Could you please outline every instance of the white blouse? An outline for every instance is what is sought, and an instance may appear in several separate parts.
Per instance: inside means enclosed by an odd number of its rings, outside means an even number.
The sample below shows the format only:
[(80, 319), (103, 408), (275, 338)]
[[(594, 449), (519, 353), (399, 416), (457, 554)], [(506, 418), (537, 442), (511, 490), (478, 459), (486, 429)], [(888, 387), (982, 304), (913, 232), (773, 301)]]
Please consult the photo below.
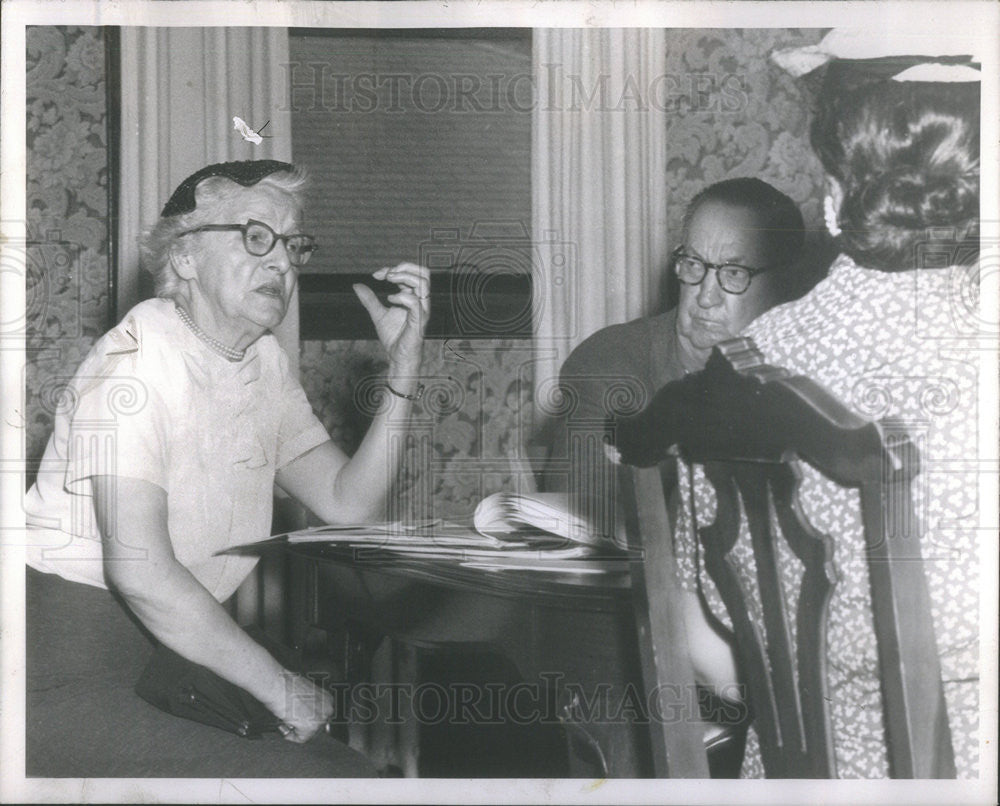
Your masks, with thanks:
[[(54, 426), (34, 486), (27, 492), (28, 564), (40, 571), (57, 574), (69, 580), (105, 587), (101, 539), (96, 523), (91, 477), (101, 475), (136, 478), (158, 485), (167, 492), (169, 534), (176, 558), (220, 601), (229, 597), (252, 569), (257, 558), (231, 555), (214, 556), (217, 551), (267, 536), (271, 528), (273, 486), (276, 470), (330, 438), (312, 410), (300, 384), (289, 372), (287, 356), (270, 333), (249, 347), (242, 362), (231, 362), (214, 353), (181, 322), (171, 300), (150, 299), (134, 307), (119, 325), (99, 339), (59, 399)], [(142, 561), (142, 551), (136, 548), (135, 561)]]

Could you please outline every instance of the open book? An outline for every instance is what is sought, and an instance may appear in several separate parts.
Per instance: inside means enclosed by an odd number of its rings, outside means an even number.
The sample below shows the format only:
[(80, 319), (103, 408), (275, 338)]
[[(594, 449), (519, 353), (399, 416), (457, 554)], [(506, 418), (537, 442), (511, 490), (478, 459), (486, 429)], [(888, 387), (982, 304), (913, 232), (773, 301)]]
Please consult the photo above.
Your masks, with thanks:
[(584, 520), (570, 513), (566, 494), (555, 493), (496, 493), (482, 500), (475, 510), (472, 526), (438, 520), (360, 524), (322, 525), (272, 537), (265, 540), (224, 550), (218, 553), (253, 552), (269, 545), (319, 543), (390, 552), (410, 557), (459, 559), (465, 564), (494, 568), (516, 568), (546, 570), (606, 571), (607, 567), (594, 564), (593, 560), (619, 554), (614, 545), (592, 529)]
[(557, 537), (575, 543), (594, 546), (607, 546), (607, 540), (593, 529), (585, 519), (570, 512), (568, 498), (565, 493), (538, 493), (524, 494), (501, 492), (485, 497), (476, 508), (473, 518), (473, 525), (480, 534), (505, 538), (523, 538), (535, 535)]

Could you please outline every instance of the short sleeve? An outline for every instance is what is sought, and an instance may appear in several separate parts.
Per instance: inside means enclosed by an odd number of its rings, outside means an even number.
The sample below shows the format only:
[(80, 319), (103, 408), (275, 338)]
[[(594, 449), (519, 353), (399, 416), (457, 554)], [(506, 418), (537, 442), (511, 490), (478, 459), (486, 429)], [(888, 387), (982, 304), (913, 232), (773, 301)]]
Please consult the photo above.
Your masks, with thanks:
[(95, 476), (106, 475), (141, 479), (167, 489), (170, 434), (166, 406), (154, 383), (138, 371), (132, 357), (107, 353), (96, 355), (84, 364), (64, 393), (59, 404), (65, 408), (67, 420), (65, 488), (70, 494), (90, 494), (90, 485), (81, 483)]
[(606, 417), (634, 413), (642, 408), (654, 394), (648, 362), (649, 340), (645, 319), (634, 322), (608, 327), (594, 334), (578, 346), (565, 361), (560, 373), (560, 383), (567, 398), (568, 420), (573, 421), (602, 423)]
[(281, 396), (282, 417), (279, 424), (276, 469), (280, 469), (306, 452), (330, 439), (328, 432), (316, 416), (300, 382), (291, 374), (286, 355), (282, 352), (279, 361), (282, 375)]

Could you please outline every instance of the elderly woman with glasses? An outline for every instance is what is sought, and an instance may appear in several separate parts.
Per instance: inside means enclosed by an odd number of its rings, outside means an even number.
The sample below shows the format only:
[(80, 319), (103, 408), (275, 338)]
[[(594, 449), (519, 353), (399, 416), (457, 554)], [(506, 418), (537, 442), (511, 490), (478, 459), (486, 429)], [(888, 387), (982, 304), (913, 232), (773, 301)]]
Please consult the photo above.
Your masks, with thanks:
[(419, 372), (428, 307), (428, 270), (409, 263), (377, 270), (373, 276), (399, 285), (386, 308), (366, 286), (355, 287), (390, 358), (384, 404), (355, 455), (349, 458), (334, 444), (314, 414), (272, 331), (286, 316), (299, 272), (317, 246), (303, 230), (303, 172), (286, 162), (256, 161), (211, 165), (180, 184), (142, 245), (144, 265), (155, 276), (157, 297), (134, 306), (93, 348), (59, 399), (54, 428), (34, 485), (27, 494), (28, 713), (27, 772), (45, 776), (322, 776), (371, 774), (367, 762), (331, 740), (298, 749), (288, 741), (249, 742), (213, 728), (162, 714), (131, 691), (156, 641), (250, 693), (278, 718), (285, 739), (303, 744), (323, 726), (334, 710), (330, 693), (288, 670), (237, 626), (223, 605), (253, 568), (256, 558), (218, 553), (270, 534), (274, 483), (328, 523), (378, 520), (399, 461), (390, 447), (389, 434), (406, 425), (412, 401), (420, 397)]

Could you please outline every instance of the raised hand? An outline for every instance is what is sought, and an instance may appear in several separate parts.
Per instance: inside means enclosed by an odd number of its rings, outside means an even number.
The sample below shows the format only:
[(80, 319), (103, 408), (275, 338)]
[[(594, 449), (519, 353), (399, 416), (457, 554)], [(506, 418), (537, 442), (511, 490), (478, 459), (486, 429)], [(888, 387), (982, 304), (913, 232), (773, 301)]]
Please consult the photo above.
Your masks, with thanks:
[(378, 337), (388, 354), (390, 362), (390, 373), (416, 374), (419, 370), (423, 340), (430, 309), (430, 274), (426, 268), (410, 263), (402, 263), (393, 268), (382, 268), (373, 273), (372, 278), (396, 283), (400, 290), (387, 298), (390, 306), (382, 305), (373, 291), (363, 284), (356, 284), (352, 287), (374, 323)]

